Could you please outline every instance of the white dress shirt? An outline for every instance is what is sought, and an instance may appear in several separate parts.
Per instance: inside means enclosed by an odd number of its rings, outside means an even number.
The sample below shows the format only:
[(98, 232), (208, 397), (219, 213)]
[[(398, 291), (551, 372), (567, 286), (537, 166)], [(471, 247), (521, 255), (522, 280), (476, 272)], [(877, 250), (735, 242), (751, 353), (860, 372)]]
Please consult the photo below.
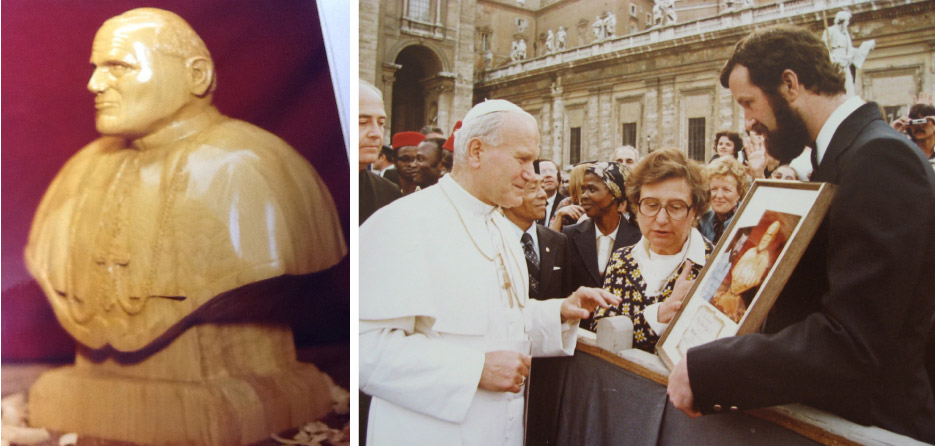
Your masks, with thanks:
[(822, 127), (816, 138), (816, 158), (819, 166), (834, 134), (841, 123), (864, 103), (863, 99), (857, 96), (852, 96), (843, 103), (831, 114)]
[(537, 232), (536, 224), (534, 221), (527, 230), (524, 231), (520, 228), (514, 224), (511, 226), (515, 229), (515, 233), (518, 239), (522, 240), (522, 237), (525, 232), (531, 235), (533, 247), (537, 257), (541, 262), (540, 248), (539, 248)]
[(608, 235), (603, 235), (595, 220), (595, 232), (598, 266), (601, 277), (603, 277), (607, 265), (612, 254), (617, 232), (619, 231), (620, 225), (624, 224), (627, 220), (622, 215), (618, 224)]

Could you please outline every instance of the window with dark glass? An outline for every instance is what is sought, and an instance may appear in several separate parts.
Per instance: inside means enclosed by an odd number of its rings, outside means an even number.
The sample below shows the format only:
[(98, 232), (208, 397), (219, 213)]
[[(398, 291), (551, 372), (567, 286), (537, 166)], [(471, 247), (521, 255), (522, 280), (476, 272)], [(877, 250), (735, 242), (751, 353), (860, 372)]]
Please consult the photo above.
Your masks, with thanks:
[(689, 148), (688, 152), (688, 156), (692, 159), (703, 162), (705, 157), (705, 118), (701, 117), (702, 118), (688, 118), (688, 129), (689, 133), (688, 144)]
[(636, 122), (631, 122), (629, 123), (622, 123), (622, 145), (628, 145), (636, 147), (636, 142), (637, 138), (636, 131)]
[(581, 147), (581, 127), (572, 127), (570, 130), (570, 138), (569, 163), (573, 165), (579, 163), (581, 159), (580, 157)]

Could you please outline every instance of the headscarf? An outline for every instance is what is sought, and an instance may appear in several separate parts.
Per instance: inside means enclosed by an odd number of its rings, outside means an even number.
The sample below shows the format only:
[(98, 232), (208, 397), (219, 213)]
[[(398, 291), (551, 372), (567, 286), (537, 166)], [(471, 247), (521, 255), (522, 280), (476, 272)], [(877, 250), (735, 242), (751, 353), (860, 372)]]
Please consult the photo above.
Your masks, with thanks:
[(614, 198), (621, 202), (626, 201), (625, 192), (625, 184), (626, 180), (629, 175), (629, 170), (625, 165), (615, 162), (597, 162), (586, 168), (586, 173), (591, 173), (602, 179), (604, 183), (610, 191)]

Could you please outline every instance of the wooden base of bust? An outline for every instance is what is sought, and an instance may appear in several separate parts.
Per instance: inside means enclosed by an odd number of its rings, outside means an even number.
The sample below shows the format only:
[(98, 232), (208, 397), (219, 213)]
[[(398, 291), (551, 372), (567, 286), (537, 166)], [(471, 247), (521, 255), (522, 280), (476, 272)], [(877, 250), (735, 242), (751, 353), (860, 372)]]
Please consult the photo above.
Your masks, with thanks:
[(312, 365), (297, 362), (291, 331), (287, 325), (237, 324), (196, 324), (156, 352), (130, 354), (107, 353), (79, 348), (75, 365), (44, 373), (30, 389), (30, 421), (32, 425), (58, 431), (141, 444), (240, 445), (266, 439), (272, 434), (324, 417), (332, 408), (329, 379)]

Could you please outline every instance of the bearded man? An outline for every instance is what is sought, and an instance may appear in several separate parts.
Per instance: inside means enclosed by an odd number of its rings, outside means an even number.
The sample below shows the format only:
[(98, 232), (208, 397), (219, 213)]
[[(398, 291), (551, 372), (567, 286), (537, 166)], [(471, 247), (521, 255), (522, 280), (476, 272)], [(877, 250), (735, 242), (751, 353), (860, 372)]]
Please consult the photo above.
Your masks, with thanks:
[[(675, 407), (691, 415), (801, 402), (836, 414), (857, 423), (876, 426), (935, 444), (935, 399), (923, 365), (924, 350), (935, 316), (935, 283), (930, 275), (935, 265), (935, 175), (919, 150), (882, 120), (877, 104), (846, 96), (842, 71), (832, 64), (822, 40), (803, 28), (779, 26), (753, 32), (738, 43), (721, 73), (721, 83), (743, 109), (746, 128), (764, 133), (769, 154), (786, 164), (801, 153), (806, 145), (813, 147), (814, 180), (834, 183), (838, 188), (826, 216), (778, 298), (761, 333), (722, 339), (691, 349), (670, 375), (668, 393)], [(744, 370), (743, 374), (724, 374), (723, 370)]]

